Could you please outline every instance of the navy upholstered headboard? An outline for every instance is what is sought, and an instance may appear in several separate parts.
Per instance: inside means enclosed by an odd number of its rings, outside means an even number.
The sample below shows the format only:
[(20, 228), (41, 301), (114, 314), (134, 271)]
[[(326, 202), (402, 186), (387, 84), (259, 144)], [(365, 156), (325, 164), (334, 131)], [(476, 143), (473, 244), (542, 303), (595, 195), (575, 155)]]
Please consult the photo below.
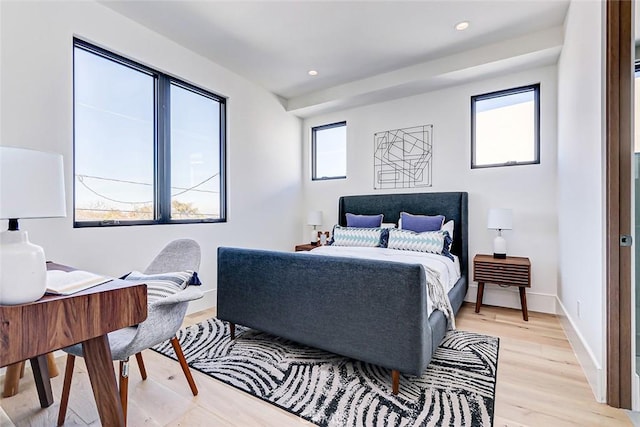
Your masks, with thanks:
[(339, 204), (338, 220), (340, 225), (346, 226), (346, 213), (365, 215), (384, 214), (384, 222), (393, 222), (397, 223), (402, 211), (419, 215), (445, 215), (445, 221), (454, 220), (454, 237), (451, 252), (460, 257), (462, 275), (466, 275), (468, 271), (468, 192), (435, 192), (428, 193), (386, 194), (347, 196), (340, 197)]

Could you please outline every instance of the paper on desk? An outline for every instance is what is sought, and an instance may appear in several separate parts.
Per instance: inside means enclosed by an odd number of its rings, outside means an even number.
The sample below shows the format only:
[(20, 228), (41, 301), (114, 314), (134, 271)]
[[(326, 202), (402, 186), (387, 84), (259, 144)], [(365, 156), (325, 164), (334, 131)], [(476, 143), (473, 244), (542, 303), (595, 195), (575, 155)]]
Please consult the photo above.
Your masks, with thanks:
[(89, 272), (81, 270), (75, 270), (67, 272), (60, 270), (49, 270), (47, 273), (47, 285), (46, 292), (51, 294), (68, 295), (112, 280), (111, 278), (99, 275)]

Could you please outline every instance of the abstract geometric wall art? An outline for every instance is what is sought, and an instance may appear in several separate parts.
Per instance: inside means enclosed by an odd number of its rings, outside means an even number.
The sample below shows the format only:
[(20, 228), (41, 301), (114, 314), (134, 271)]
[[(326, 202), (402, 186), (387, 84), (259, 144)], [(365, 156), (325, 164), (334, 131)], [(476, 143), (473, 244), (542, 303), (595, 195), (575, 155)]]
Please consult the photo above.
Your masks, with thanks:
[(374, 133), (374, 189), (388, 189), (426, 187), (431, 187), (432, 163), (433, 125), (425, 125)]

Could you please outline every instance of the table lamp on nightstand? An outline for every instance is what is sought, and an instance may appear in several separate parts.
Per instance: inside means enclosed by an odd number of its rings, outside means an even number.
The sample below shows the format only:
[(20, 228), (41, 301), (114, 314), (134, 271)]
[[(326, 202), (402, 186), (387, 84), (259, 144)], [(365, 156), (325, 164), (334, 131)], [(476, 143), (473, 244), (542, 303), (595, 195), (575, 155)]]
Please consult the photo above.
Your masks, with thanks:
[(322, 211), (309, 211), (307, 218), (307, 224), (313, 226), (313, 230), (311, 236), (311, 244), (317, 244), (318, 240), (317, 226), (322, 225), (323, 215)]
[(66, 216), (63, 164), (62, 155), (19, 148), (0, 146), (0, 219), (9, 219), (8, 230), (0, 232), (0, 305), (21, 304), (37, 300), (44, 295), (46, 288), (46, 263), (43, 248), (29, 242), (27, 232), (20, 230), (18, 220), (22, 218), (46, 218)]
[(493, 208), (488, 211), (488, 229), (494, 229), (498, 231), (498, 234), (495, 238), (493, 244), (493, 258), (506, 259), (506, 241), (502, 236), (502, 230), (512, 230), (512, 209)]

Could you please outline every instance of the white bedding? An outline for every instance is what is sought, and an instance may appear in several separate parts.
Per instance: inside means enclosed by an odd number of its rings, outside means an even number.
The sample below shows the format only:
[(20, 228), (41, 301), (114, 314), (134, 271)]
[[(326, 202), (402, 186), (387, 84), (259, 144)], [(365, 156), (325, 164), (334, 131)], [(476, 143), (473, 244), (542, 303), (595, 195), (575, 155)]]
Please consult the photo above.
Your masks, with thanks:
[[(359, 258), (397, 262), (409, 264), (420, 264), (424, 266), (426, 271), (431, 273), (432, 277), (440, 282), (446, 294), (451, 290), (460, 277), (460, 264), (458, 259), (455, 255), (453, 261), (447, 257), (429, 253), (399, 250), (384, 248), (358, 247), (328, 246), (320, 246), (307, 253), (314, 255), (339, 256), (353, 258)], [(429, 316), (433, 310), (433, 305), (431, 298), (427, 297), (427, 307)]]

